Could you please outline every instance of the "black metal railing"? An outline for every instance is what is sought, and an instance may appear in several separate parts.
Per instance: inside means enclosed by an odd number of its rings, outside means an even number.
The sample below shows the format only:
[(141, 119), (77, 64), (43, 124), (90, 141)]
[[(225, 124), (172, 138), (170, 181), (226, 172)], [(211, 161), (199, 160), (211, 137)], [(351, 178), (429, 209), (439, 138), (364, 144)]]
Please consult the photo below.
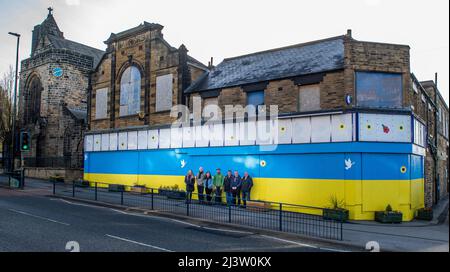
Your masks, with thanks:
[(227, 206), (226, 199), (222, 196), (217, 197), (212, 194), (210, 202), (206, 194), (200, 195), (193, 193), (192, 200), (188, 201), (185, 192), (177, 191), (170, 191), (152, 188), (127, 186), (123, 185), (111, 187), (106, 183), (98, 183), (74, 182), (69, 184), (53, 181), (53, 195), (71, 197), (130, 207), (143, 208), (157, 211), (209, 220), (214, 222), (248, 226), (263, 229), (286, 232), (328, 239), (343, 240), (343, 222), (324, 219), (322, 208), (312, 207), (283, 203), (247, 201), (246, 207), (241, 200), (241, 206), (232, 203)]

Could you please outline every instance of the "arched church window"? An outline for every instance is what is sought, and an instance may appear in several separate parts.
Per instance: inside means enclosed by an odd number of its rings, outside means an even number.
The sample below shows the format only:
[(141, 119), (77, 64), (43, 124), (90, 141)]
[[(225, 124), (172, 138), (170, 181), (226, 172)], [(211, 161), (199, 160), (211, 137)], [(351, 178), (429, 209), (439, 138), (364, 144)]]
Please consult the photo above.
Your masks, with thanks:
[(120, 116), (125, 116), (137, 114), (140, 112), (141, 86), (141, 74), (138, 68), (134, 66), (129, 66), (123, 73), (121, 78), (120, 87)]
[(27, 89), (25, 96), (25, 106), (24, 117), (26, 124), (33, 123), (37, 121), (40, 116), (41, 99), (42, 85), (38, 77), (34, 76), (29, 82), (30, 82)]

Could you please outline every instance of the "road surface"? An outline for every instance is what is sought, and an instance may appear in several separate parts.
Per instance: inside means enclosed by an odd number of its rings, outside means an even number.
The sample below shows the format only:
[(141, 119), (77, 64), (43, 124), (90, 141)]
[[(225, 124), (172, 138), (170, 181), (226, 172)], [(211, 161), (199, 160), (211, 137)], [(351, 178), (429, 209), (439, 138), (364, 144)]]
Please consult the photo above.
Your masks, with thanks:
[[(341, 251), (341, 248), (326, 248), (272, 236), (267, 236), (225, 228), (206, 228), (177, 220), (166, 218), (127, 213), (123, 211), (77, 203), (46, 196), (42, 193), (29, 193), (0, 188), (0, 252), (61, 252), (79, 249), (83, 252), (201, 252), (205, 251), (234, 252), (282, 252)], [(34, 192), (41, 192), (38, 188)]]

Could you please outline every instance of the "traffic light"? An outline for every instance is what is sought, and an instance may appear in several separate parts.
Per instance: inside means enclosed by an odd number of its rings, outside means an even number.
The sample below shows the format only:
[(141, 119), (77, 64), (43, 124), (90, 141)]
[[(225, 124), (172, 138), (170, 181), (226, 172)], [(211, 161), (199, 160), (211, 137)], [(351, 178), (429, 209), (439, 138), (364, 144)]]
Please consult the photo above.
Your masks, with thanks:
[(30, 151), (31, 145), (30, 136), (28, 132), (22, 131), (20, 135), (20, 149), (23, 153), (24, 152)]

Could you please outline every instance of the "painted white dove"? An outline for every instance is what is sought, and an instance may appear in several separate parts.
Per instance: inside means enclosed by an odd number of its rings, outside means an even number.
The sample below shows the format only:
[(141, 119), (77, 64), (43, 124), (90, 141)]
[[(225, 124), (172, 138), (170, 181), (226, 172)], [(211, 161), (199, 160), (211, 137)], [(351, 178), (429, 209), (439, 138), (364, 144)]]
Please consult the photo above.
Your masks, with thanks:
[(187, 164), (188, 163), (184, 160), (182, 160), (181, 163), (181, 168), (185, 168), (185, 167)]
[(346, 170), (350, 170), (356, 163), (354, 161), (353, 163), (351, 159), (347, 159), (346, 161), (345, 159), (345, 168)]

